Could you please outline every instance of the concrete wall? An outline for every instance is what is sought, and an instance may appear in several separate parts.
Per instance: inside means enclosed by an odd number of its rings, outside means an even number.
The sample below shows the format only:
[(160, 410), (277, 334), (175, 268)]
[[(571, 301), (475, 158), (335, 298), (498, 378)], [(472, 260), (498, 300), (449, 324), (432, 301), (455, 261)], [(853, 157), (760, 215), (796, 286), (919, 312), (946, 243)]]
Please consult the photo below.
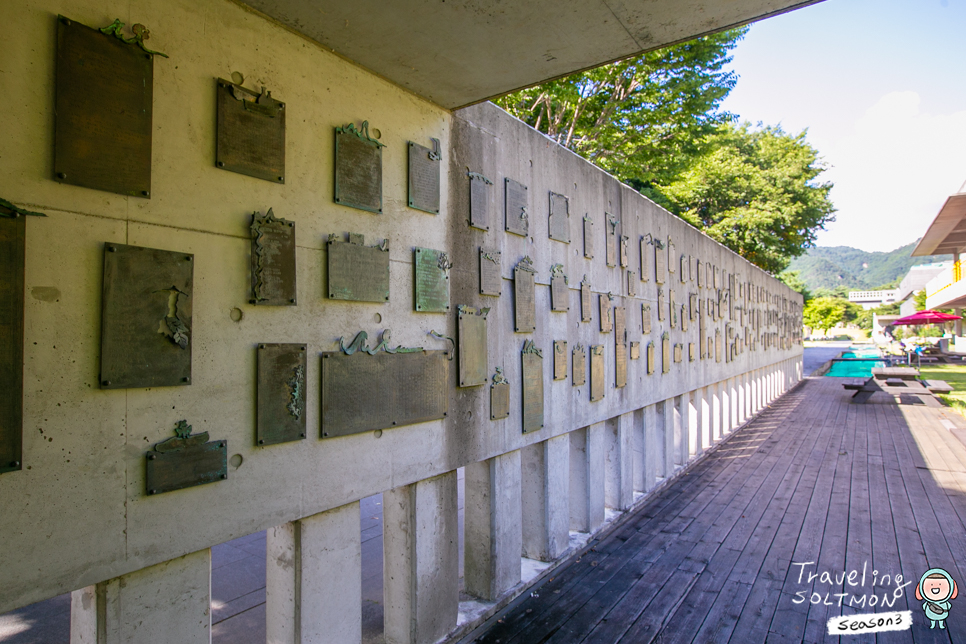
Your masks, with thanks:
[[(401, 90), (231, 2), (188, 3), (136, 0), (108, 11), (92, 0), (38, 1), (9, 4), (2, 29), (5, 57), (0, 90), (8, 98), (0, 124), (0, 196), (50, 215), (27, 221), (24, 470), (0, 476), (1, 612), (156, 566), (239, 536), (311, 517), (380, 491), (399, 490), (468, 465), (523, 449), (524, 480), (556, 476), (534, 465), (533, 455), (543, 441), (586, 427), (586, 445), (603, 459), (605, 422), (619, 417), (620, 464), (647, 463), (643, 474), (615, 473), (611, 504), (625, 508), (634, 489), (644, 491), (697, 448), (662, 438), (676, 426), (669, 401), (755, 370), (779, 369), (793, 380), (801, 346), (747, 348), (733, 359), (687, 361), (687, 342), (699, 343), (696, 320), (685, 333), (657, 321), (654, 275), (627, 299), (625, 270), (604, 266), (605, 210), (620, 217), (619, 233), (630, 237), (630, 268), (637, 268), (639, 237), (673, 238), (675, 272), (681, 252), (767, 291), (771, 303), (734, 298), (743, 307), (776, 310), (801, 304), (797, 294), (615, 180), (489, 104), (450, 114)], [(451, 303), (489, 307), (489, 372), (502, 365), (511, 384), (511, 417), (490, 422), (488, 387), (460, 389), (451, 388), (448, 419), (373, 433), (319, 440), (319, 352), (335, 350), (339, 336), (390, 329), (399, 345), (445, 348), (426, 334), (432, 329), (455, 337), (455, 315), (414, 314), (412, 250), (415, 245), (447, 251), (453, 260)], [(147, 25), (153, 34), (149, 46), (171, 56), (155, 62), (152, 199), (129, 198), (52, 182), (55, 19), (58, 13), (96, 28), (119, 18)], [(101, 391), (98, 387), (102, 254), (105, 241), (194, 253), (193, 374), (191, 387)], [(214, 78), (242, 72), (249, 87), (267, 86), (288, 108), (286, 184), (280, 186), (214, 168)], [(260, 342), (299, 342), (308, 344), (308, 440), (262, 448), (255, 446), (255, 345)], [(227, 444), (234, 462), (227, 481), (151, 497), (145, 495), (144, 452), (169, 435), (180, 418)], [(298, 224), (298, 308), (249, 306), (249, 213), (269, 209)], [(325, 300), (326, 236), (349, 231), (365, 234), (368, 244), (390, 239), (391, 302), (381, 305)], [(374, 215), (333, 204), (333, 127), (367, 119), (383, 140), (384, 215)], [(642, 342), (642, 360), (629, 361), (627, 387), (614, 389), (614, 334), (600, 334), (598, 320), (581, 324), (577, 286), (586, 273), (595, 294), (611, 292), (627, 305), (628, 340)], [(443, 144), (442, 214), (434, 216), (407, 208), (407, 140), (427, 145), (433, 136)], [(552, 341), (566, 339), (572, 347), (604, 343), (608, 384), (604, 401), (589, 403), (589, 387), (551, 379)], [(545, 429), (522, 435), (520, 349), (529, 338), (544, 352)], [(536, 333), (513, 334), (512, 267), (527, 254), (538, 268)], [(529, 185), (531, 238), (507, 235), (501, 225), (504, 176)], [(490, 177), (491, 230), (485, 233), (467, 226), (468, 169)], [(478, 296), (478, 250), (481, 245), (502, 249), (504, 285), (500, 299)], [(649, 338), (658, 344), (663, 330), (684, 346), (684, 362), (647, 376), (643, 357)], [(547, 215), (549, 190), (570, 196), (571, 245), (548, 240)], [(549, 313), (549, 270), (552, 263), (563, 263), (571, 286), (570, 313)], [(591, 464), (584, 475), (602, 487), (591, 491), (580, 521), (593, 529), (603, 517), (605, 475)], [(673, 272), (664, 286), (684, 305), (688, 292), (717, 293)], [(524, 548), (559, 556), (559, 538), (523, 533)], [(718, 398), (707, 392), (691, 415), (678, 399), (678, 419), (719, 413)], [(561, 526), (567, 495), (543, 499), (549, 517), (539, 525)], [(582, 216), (595, 219), (595, 258), (583, 259)], [(414, 499), (413, 524), (431, 523), (432, 503)], [(653, 334), (642, 338), (640, 303), (651, 302)], [(663, 423), (659, 457), (650, 434), (657, 418)], [(539, 463), (566, 463), (556, 448)], [(483, 558), (487, 571), (513, 570)], [(726, 330), (721, 321), (708, 323), (708, 333)], [(540, 501), (523, 494), (523, 506)], [(430, 544), (427, 551), (450, 553)]]

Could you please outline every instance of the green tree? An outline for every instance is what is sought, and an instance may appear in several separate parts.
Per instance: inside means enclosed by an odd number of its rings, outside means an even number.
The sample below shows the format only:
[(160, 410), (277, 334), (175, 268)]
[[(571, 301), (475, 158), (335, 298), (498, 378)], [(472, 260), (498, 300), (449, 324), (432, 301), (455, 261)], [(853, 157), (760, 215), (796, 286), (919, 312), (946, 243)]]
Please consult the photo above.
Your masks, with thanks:
[(926, 309), (926, 303), (927, 295), (925, 289), (922, 289), (914, 294), (914, 298), (915, 308), (916, 311), (922, 311)]
[(837, 298), (821, 297), (810, 300), (803, 309), (803, 324), (811, 329), (825, 332), (843, 320), (846, 307), (846, 302)]
[(777, 275), (778, 279), (791, 289), (802, 294), (805, 302), (811, 299), (812, 296), (805, 281), (802, 279), (800, 271), (785, 270)]
[(834, 208), (829, 198), (832, 183), (816, 181), (825, 168), (814, 148), (805, 141), (806, 131), (795, 135), (787, 134), (779, 127), (753, 128), (748, 122), (738, 125), (722, 125), (706, 138), (708, 150), (674, 181), (659, 188), (670, 203), (672, 211), (761, 268), (777, 274), (785, 269), (792, 258), (802, 255), (816, 240), (816, 232), (834, 219)]

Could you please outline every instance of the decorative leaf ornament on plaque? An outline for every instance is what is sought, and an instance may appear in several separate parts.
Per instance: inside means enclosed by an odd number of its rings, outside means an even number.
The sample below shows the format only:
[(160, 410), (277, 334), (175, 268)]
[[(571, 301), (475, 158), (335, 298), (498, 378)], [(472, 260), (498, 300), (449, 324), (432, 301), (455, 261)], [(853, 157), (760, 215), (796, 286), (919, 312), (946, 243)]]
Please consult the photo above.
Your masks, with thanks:
[(257, 398), (256, 443), (261, 446), (299, 440), (306, 438), (306, 379), (307, 367), (306, 348), (305, 344), (288, 343), (284, 344), (259, 344), (257, 351)]
[(327, 244), (328, 288), (328, 298), (353, 301), (382, 302), (389, 301), (390, 291), (389, 252), (388, 239), (384, 239), (378, 246), (365, 246), (365, 235), (348, 233), (348, 243), (339, 240), (337, 235), (330, 233)]
[(450, 309), (450, 292), (449, 271), (452, 266), (447, 252), (417, 247), (414, 250), (414, 266), (415, 310), (419, 312), (429, 312), (444, 313)]
[(509, 178), (505, 178), (505, 230), (510, 233), (526, 237), (529, 233), (528, 196), (528, 187)]
[(174, 432), (175, 436), (155, 444), (152, 450), (146, 453), (146, 490), (148, 495), (154, 495), (227, 479), (227, 440), (210, 441), (208, 432), (192, 434), (192, 426), (187, 424), (186, 420), (181, 420), (176, 423)]
[(569, 309), (569, 298), (568, 279), (564, 273), (562, 264), (554, 264), (551, 268), (551, 310), (554, 312), (567, 312)]
[(474, 228), (489, 231), (489, 191), (488, 187), (492, 185), (492, 181), (480, 173), (467, 170), (467, 175), (469, 179), (469, 225)]
[(59, 182), (136, 197), (149, 198), (151, 194), (153, 79), (153, 63), (156, 55), (168, 58), (165, 54), (148, 50), (144, 43), (150, 32), (141, 24), (132, 25), (133, 37), (124, 37), (123, 24), (119, 19), (103, 29), (94, 29), (58, 15), (54, 119), (54, 179)]
[(251, 296), (250, 303), (257, 305), (292, 306), (297, 305), (295, 223), (284, 219), (276, 219), (271, 207), (265, 217), (256, 211), (252, 215), (252, 222), (250, 227), (252, 243), (251, 260)]
[(585, 384), (587, 368), (586, 363), (586, 349), (579, 343), (573, 348), (572, 361), (572, 386), (581, 386)]
[(608, 267), (613, 267), (617, 265), (617, 237), (616, 232), (618, 224), (618, 220), (616, 216), (610, 213), (605, 213), (606, 229), (605, 262)]
[(585, 273), (580, 285), (580, 300), (581, 322), (592, 322), (591, 288), (587, 276)]
[(605, 394), (604, 345), (592, 345), (590, 348), (590, 358), (591, 362), (590, 371), (590, 378), (591, 382), (590, 393), (590, 402), (596, 402), (603, 399)]
[(285, 137), (286, 133), (285, 104), (273, 98), (271, 92), (262, 87), (260, 93), (224, 79), (218, 79), (216, 85), (216, 108), (217, 112), (216, 139), (216, 167), (226, 170), (276, 183), (285, 183)]
[(498, 366), (494, 375), (493, 374), (490, 390), (490, 420), (499, 420), (509, 417), (510, 393), (510, 385), (503, 372), (503, 368)]
[(542, 353), (531, 340), (525, 340), (522, 352), (522, 376), (523, 390), (522, 395), (523, 433), (540, 430), (544, 427), (544, 401)]
[(599, 303), (600, 331), (603, 333), (610, 333), (613, 329), (613, 321), (611, 309), (613, 298), (611, 293), (599, 294)]
[(593, 221), (588, 212), (583, 218), (583, 230), (584, 252), (584, 257), (591, 260), (594, 256), (593, 229)]
[(458, 355), (458, 381), (460, 387), (471, 387), (485, 384), (487, 377), (487, 361), (488, 357), (486, 317), (490, 309), (486, 308), (479, 309), (459, 304), (457, 325), (459, 346)]
[(652, 332), (651, 313), (651, 307), (647, 304), (641, 304), (642, 324), (642, 335), (648, 336)]
[(622, 268), (626, 268), (629, 263), (629, 252), (628, 247), (629, 241), (629, 237), (621, 234), (619, 242), (619, 264)]
[(102, 299), (100, 388), (105, 389), (186, 385), (191, 383), (192, 328), (193, 254), (109, 243), (104, 246), (104, 269)]
[(549, 220), (549, 238), (558, 241), (570, 244), (569, 205), (569, 198), (564, 195), (550, 191), (549, 196), (550, 209)]
[(408, 147), (408, 207), (433, 214), (438, 214), (440, 210), (440, 182), (441, 148), (439, 139), (431, 137), (432, 149), (410, 141)]
[(378, 136), (370, 135), (368, 121), (364, 121), (359, 129), (352, 123), (335, 128), (335, 202), (341, 205), (382, 214), (382, 148), (387, 147), (378, 140)]
[(681, 254), (680, 258), (680, 262), (679, 275), (681, 284), (687, 281), (689, 273), (688, 268), (688, 256), (685, 254)]
[(501, 296), (502, 290), (501, 251), (493, 249), (486, 249), (482, 247), (480, 249), (479, 268), (480, 272), (480, 295)]
[(567, 376), (567, 361), (568, 357), (567, 350), (567, 341), (553, 341), (554, 352), (553, 367), (553, 380), (564, 380)]
[(667, 272), (667, 251), (664, 243), (658, 239), (653, 239), (655, 262), (654, 260), (655, 272), (655, 282), (660, 285), (665, 283)]
[(525, 256), (517, 265), (514, 270), (514, 297), (515, 319), (515, 333), (531, 333), (535, 331), (535, 277), (536, 271), (529, 256)]
[(650, 262), (651, 253), (647, 247), (652, 243), (653, 239), (652, 235), (649, 233), (640, 238), (639, 246), (640, 260), (640, 271), (639, 275), (642, 282), (648, 282), (651, 271), (651, 260)]
[(674, 254), (675, 256), (675, 246), (670, 234), (667, 239), (665, 258), (665, 262), (667, 267), (667, 272), (673, 274), (675, 271)]

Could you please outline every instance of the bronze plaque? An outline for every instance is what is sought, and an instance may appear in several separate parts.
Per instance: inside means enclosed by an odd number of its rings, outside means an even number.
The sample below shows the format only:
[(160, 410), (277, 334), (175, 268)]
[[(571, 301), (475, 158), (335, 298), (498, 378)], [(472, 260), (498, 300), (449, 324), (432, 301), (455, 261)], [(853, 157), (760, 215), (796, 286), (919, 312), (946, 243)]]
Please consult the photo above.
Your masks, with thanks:
[(258, 445), (269, 445), (299, 440), (306, 438), (306, 377), (307, 373), (306, 346), (302, 344), (259, 344), (257, 351), (257, 401), (256, 440)]
[(696, 358), (695, 345), (692, 341), (688, 345), (688, 358), (690, 362), (694, 362)]
[(650, 253), (647, 247), (651, 241), (651, 237), (649, 234), (640, 238), (639, 246), (640, 260), (640, 269), (639, 274), (641, 282), (648, 282), (651, 270)]
[(25, 217), (0, 215), (0, 474), (22, 469), (23, 382), (23, 359), (25, 264)]
[(585, 348), (579, 344), (573, 349), (572, 358), (572, 386), (581, 386), (585, 384), (587, 368), (586, 363), (586, 353)]
[(606, 231), (605, 248), (605, 262), (608, 267), (613, 267), (617, 265), (617, 238), (616, 231), (618, 223), (618, 219), (613, 214), (605, 213), (605, 227)]
[(413, 142), (409, 142), (408, 155), (408, 206), (412, 208), (433, 214), (438, 214), (440, 210), (440, 171), (441, 159), (440, 140), (432, 138), (433, 150)]
[(526, 237), (529, 233), (528, 222), (528, 187), (509, 178), (505, 178), (505, 230), (510, 233)]
[(683, 356), (683, 345), (680, 343), (675, 343), (673, 347), (673, 360), (676, 364), (682, 362)]
[(253, 213), (250, 229), (252, 242), (251, 261), (251, 281), (252, 289), (250, 303), (258, 305), (293, 306), (297, 304), (295, 223), (284, 219), (276, 219), (271, 208), (263, 217), (258, 213)]
[(489, 230), (489, 187), (493, 182), (480, 173), (474, 172), (468, 172), (469, 182), (469, 226), (483, 230)]
[(192, 427), (183, 420), (177, 423), (175, 431), (176, 436), (157, 443), (152, 450), (146, 453), (146, 491), (149, 496), (227, 479), (227, 440), (209, 441), (208, 431), (191, 435)]
[(696, 277), (696, 284), (698, 288), (703, 287), (704, 281), (703, 277), (704, 271), (702, 267), (702, 263), (700, 260), (696, 260), (696, 265), (695, 269)]
[(611, 306), (612, 298), (610, 294), (599, 294), (599, 303), (600, 331), (603, 333), (610, 333), (613, 329), (613, 320), (611, 312)]
[(670, 370), (671, 357), (670, 350), (670, 342), (668, 333), (666, 331), (662, 337), (662, 372), (667, 374)]
[(698, 309), (699, 299), (697, 293), (689, 293), (689, 306), (688, 315), (691, 321), (696, 320), (698, 313)]
[(524, 257), (514, 270), (514, 296), (515, 318), (515, 333), (531, 333), (535, 331), (535, 270), (529, 257)]
[(103, 30), (93, 29), (59, 15), (57, 23), (57, 39), (54, 122), (54, 179), (59, 182), (131, 196), (150, 197), (152, 149), (153, 55), (138, 44), (138, 35), (130, 43), (123, 40), (122, 24), (117, 22)]
[(717, 266), (713, 266), (713, 289), (720, 289), (720, 270)]
[(715, 358), (716, 362), (721, 362), (722, 356), (722, 344), (721, 333), (720, 329), (715, 329), (714, 341), (715, 353)]
[(444, 418), (448, 409), (449, 373), (450, 357), (448, 351), (383, 352), (374, 349), (371, 355), (368, 351), (359, 351), (349, 355), (339, 352), (326, 352), (322, 354), (321, 419), (323, 437), (343, 436), (378, 429), (384, 429)]
[(591, 301), (591, 292), (590, 285), (585, 275), (580, 287), (580, 296), (581, 322), (592, 322)]
[(415, 310), (419, 312), (431, 312), (444, 313), (450, 309), (449, 270), (452, 266), (447, 253), (431, 249), (416, 247), (414, 251), (414, 262)]
[(590, 348), (591, 360), (590, 373), (591, 386), (590, 391), (590, 398), (591, 402), (596, 402), (602, 400), (605, 394), (604, 345), (592, 345)]
[(680, 308), (680, 315), (681, 313), (680, 322), (680, 326), (682, 331), (687, 332), (689, 329), (689, 318), (687, 306), (683, 305)]
[(613, 307), (614, 318), (615, 341), (619, 344), (626, 344), (627, 339), (626, 320), (626, 310), (624, 304)]
[(276, 183), (285, 183), (285, 104), (273, 98), (270, 92), (263, 87), (259, 93), (223, 79), (218, 79), (216, 85), (217, 132), (216, 137), (216, 167)]
[(658, 321), (664, 321), (665, 317), (665, 297), (664, 292), (662, 288), (658, 288), (657, 299), (657, 313)]
[(663, 243), (656, 239), (654, 245), (655, 263), (655, 280), (657, 284), (664, 284), (667, 273), (667, 251)]
[(540, 430), (544, 427), (544, 396), (542, 362), (542, 353), (537, 349), (532, 341), (528, 340), (524, 342), (522, 354), (522, 380), (523, 386), (522, 399), (523, 433)]
[(594, 256), (593, 229), (593, 220), (586, 214), (583, 219), (583, 230), (584, 252), (584, 257), (591, 260)]
[(551, 310), (554, 312), (567, 312), (569, 309), (569, 296), (568, 281), (563, 272), (563, 264), (555, 264), (551, 269)]
[(619, 249), (619, 265), (624, 268), (628, 267), (629, 259), (629, 253), (628, 249), (629, 239), (626, 235), (621, 235)]
[(648, 375), (652, 375), (655, 371), (656, 366), (655, 363), (655, 348), (653, 342), (648, 342), (646, 349), (646, 371)]
[(501, 251), (493, 249), (487, 249), (480, 247), (480, 254), (479, 264), (480, 274), (480, 295), (500, 296), (502, 292)]
[(493, 380), (490, 391), (490, 420), (499, 420), (509, 417), (510, 393), (510, 386), (502, 374), (502, 370), (498, 368), (498, 373), (493, 376)]
[(686, 283), (688, 276), (688, 262), (687, 255), (683, 254), (680, 257), (680, 261), (679, 274), (681, 283)]
[(622, 388), (626, 386), (627, 374), (627, 367), (628, 353), (626, 344), (617, 343), (615, 354), (615, 388)]
[(549, 194), (550, 208), (549, 221), (549, 237), (554, 240), (566, 243), (570, 243), (569, 197), (551, 191)]
[(368, 121), (364, 121), (360, 129), (352, 123), (335, 129), (335, 202), (341, 205), (376, 213), (382, 213), (382, 149), (385, 145), (369, 134)]
[(489, 311), (488, 307), (480, 310), (460, 304), (458, 308), (458, 317), (457, 324), (459, 348), (458, 353), (459, 375), (459, 387), (465, 387), (478, 386), (487, 383), (487, 362), (488, 358), (486, 317)]
[(642, 335), (650, 335), (652, 331), (651, 314), (651, 305), (643, 304), (641, 305), (642, 323)]
[(111, 243), (104, 246), (104, 269), (102, 298), (100, 387), (106, 389), (190, 385), (192, 347), (193, 255), (169, 251)]
[(627, 270), (627, 293), (629, 297), (636, 297), (636, 290), (637, 276), (635, 271)]
[(640, 342), (631, 341), (629, 345), (630, 347), (630, 360), (638, 360), (640, 357)]
[(669, 291), (668, 303), (669, 317), (669, 324), (670, 328), (675, 328), (678, 326), (677, 319), (678, 314), (675, 295), (675, 291), (671, 288)]
[(564, 380), (567, 376), (567, 360), (568, 356), (567, 349), (567, 341), (554, 341), (553, 345), (554, 349), (553, 376), (553, 380)]
[(330, 235), (327, 245), (328, 287), (328, 295), (330, 299), (355, 301), (382, 302), (389, 301), (390, 291), (390, 280), (388, 240), (384, 240), (381, 245), (368, 247), (364, 245), (364, 236), (350, 234), (348, 243), (337, 240), (334, 235)]

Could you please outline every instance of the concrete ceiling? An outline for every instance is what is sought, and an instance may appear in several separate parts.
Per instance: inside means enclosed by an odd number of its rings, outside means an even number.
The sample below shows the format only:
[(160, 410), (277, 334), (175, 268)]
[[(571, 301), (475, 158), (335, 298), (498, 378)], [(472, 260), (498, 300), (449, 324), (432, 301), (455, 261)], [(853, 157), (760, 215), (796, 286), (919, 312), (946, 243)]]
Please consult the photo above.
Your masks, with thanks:
[(950, 254), (966, 249), (966, 194), (960, 193), (949, 197), (928, 229), (913, 251), (911, 256), (922, 256)]
[(240, 0), (250, 6), (380, 76), (442, 107), (454, 109), (476, 103), (534, 84), (695, 37), (822, 1), (812, 0), (353, 0)]

